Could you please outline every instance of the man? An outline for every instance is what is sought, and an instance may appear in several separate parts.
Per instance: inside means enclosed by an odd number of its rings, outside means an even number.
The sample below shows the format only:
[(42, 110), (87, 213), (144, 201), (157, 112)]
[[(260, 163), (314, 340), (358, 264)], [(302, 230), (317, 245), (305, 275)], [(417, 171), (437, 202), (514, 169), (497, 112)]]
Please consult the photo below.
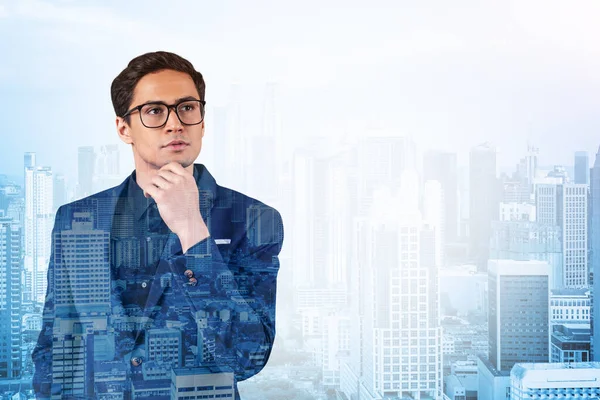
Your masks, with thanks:
[(268, 360), (275, 336), (275, 300), (279, 253), (283, 242), (283, 225), (279, 212), (263, 203), (230, 189), (219, 186), (203, 164), (193, 164), (200, 152), (204, 133), (205, 84), (202, 76), (187, 60), (169, 52), (153, 52), (134, 58), (112, 83), (111, 90), (118, 134), (121, 140), (132, 147), (135, 165), (133, 173), (118, 186), (58, 208), (52, 236), (52, 253), (48, 269), (48, 286), (43, 315), (43, 327), (32, 355), (35, 366), (33, 385), (37, 398), (239, 398), (237, 383), (258, 373)]

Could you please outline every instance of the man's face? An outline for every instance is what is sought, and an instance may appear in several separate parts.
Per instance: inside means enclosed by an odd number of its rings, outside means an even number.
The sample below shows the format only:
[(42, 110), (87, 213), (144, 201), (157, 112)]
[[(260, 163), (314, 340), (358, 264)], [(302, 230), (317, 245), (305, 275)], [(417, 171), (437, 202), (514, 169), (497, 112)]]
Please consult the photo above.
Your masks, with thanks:
[[(183, 125), (175, 113), (174, 108), (170, 108), (168, 120), (165, 125), (159, 128), (149, 128), (143, 125), (140, 119), (140, 111), (135, 111), (129, 116), (130, 124), (125, 123), (123, 118), (117, 116), (117, 130), (121, 139), (126, 143), (132, 145), (136, 169), (158, 169), (173, 161), (180, 163), (185, 168), (192, 167), (200, 152), (204, 133), (204, 120), (199, 125)], [(180, 98), (191, 97), (200, 100), (198, 92), (192, 79), (188, 74), (172, 70), (164, 70), (146, 75), (136, 84), (130, 109), (149, 102), (159, 101), (173, 106)], [(175, 148), (167, 145), (174, 140), (181, 140), (189, 144), (181, 148)]]

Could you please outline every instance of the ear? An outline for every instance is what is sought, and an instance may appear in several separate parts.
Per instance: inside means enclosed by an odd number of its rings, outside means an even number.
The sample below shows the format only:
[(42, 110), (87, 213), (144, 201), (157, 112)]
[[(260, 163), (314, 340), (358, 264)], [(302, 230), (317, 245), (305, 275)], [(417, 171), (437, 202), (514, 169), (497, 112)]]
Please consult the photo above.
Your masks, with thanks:
[(203, 120), (201, 125), (202, 129), (202, 137), (204, 137), (205, 131), (205, 120)]
[(125, 122), (124, 118), (120, 117), (116, 117), (116, 126), (119, 137), (124, 143), (128, 144), (132, 144), (133, 140), (130, 133), (131, 133), (130, 126)]

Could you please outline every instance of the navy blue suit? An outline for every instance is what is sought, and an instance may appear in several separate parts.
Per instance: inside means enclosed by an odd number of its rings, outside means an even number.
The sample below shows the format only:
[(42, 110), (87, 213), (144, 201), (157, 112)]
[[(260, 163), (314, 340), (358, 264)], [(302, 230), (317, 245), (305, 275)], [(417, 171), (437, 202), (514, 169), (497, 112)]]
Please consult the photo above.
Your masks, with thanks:
[[(38, 398), (185, 398), (239, 398), (237, 383), (258, 373), (268, 361), (275, 336), (275, 306), (278, 259), (284, 236), (281, 215), (277, 210), (238, 192), (218, 185), (204, 165), (194, 163), (194, 175), (199, 189), (200, 211), (211, 235), (183, 253), (178, 237), (163, 224), (162, 229), (151, 231), (148, 224), (138, 223), (140, 216), (146, 215), (131, 190), (136, 171), (117, 186), (58, 208), (52, 235), (52, 253), (48, 268), (48, 285), (43, 314), (43, 327), (32, 355), (35, 366), (33, 386)], [(134, 207), (127, 213), (127, 199)]]

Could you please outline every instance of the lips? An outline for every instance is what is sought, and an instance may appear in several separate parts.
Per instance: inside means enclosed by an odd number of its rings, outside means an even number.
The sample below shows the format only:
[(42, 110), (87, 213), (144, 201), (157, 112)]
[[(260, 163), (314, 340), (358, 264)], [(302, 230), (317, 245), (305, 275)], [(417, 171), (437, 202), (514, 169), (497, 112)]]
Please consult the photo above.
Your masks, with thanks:
[(172, 146), (176, 146), (187, 145), (188, 143), (184, 141), (180, 140), (174, 140), (170, 142), (164, 147)]

